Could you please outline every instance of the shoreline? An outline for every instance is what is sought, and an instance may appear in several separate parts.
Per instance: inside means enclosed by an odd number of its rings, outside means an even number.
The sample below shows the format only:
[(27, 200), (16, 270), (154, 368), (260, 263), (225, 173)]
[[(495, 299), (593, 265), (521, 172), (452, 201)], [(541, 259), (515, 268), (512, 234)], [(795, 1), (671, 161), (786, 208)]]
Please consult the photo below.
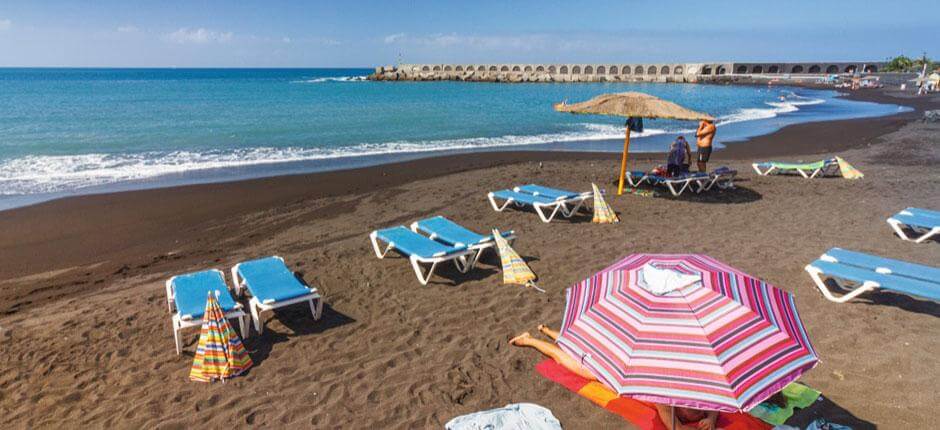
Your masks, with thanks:
[[(392, 153), (385, 156), (361, 156), (341, 157), (332, 161), (328, 160), (284, 161), (262, 171), (263, 164), (223, 169), (224, 173), (219, 173), (217, 169), (197, 170), (165, 175), (143, 180), (133, 180), (92, 186), (75, 192), (64, 191), (45, 194), (13, 195), (0, 200), (0, 213), (8, 211), (65, 199), (80, 198), (89, 196), (224, 183), (230, 183), (302, 175), (312, 175), (349, 170), (361, 171), (384, 166), (408, 165), (412, 162), (423, 160), (443, 160), (451, 158), (465, 158), (472, 154), (484, 154), (493, 163), (528, 161), (547, 161), (557, 159), (559, 153), (571, 159), (594, 159), (619, 152), (606, 149), (599, 151), (562, 148), (547, 149), (534, 146), (521, 145), (517, 147), (498, 147), (463, 150), (432, 151), (397, 154)], [(858, 125), (871, 128), (872, 121), (897, 118), (906, 112), (900, 112), (883, 116), (833, 120), (827, 119), (784, 125), (776, 130), (757, 135), (740, 138), (732, 131), (732, 140), (718, 141), (725, 147), (716, 149), (716, 154), (720, 154), (729, 159), (736, 159), (763, 156), (778, 156), (805, 152), (814, 148), (799, 142), (790, 142), (784, 147), (774, 144), (781, 134), (786, 135), (794, 132), (791, 127), (845, 121), (854, 130), (858, 128), (849, 121), (857, 121)], [(883, 90), (877, 90), (879, 94), (848, 94), (820, 85), (788, 85), (783, 87), (799, 87), (836, 92), (835, 98), (889, 105), (905, 106), (907, 100), (884, 96)], [(623, 139), (611, 139), (599, 141), (574, 141), (563, 144), (568, 146), (595, 145), (600, 142), (617, 148)], [(663, 152), (637, 152), (630, 153), (636, 160), (652, 160), (665, 157)], [(758, 84), (744, 83), (737, 86), (763, 87)], [(853, 137), (863, 137), (870, 132), (855, 133)], [(761, 148), (741, 148), (746, 143)], [(919, 109), (914, 106), (913, 114), (919, 115)], [(810, 127), (810, 129), (824, 129), (828, 127)], [(329, 163), (338, 164), (338, 167), (329, 167)], [(531, 154), (520, 158), (521, 153)], [(654, 140), (664, 136), (653, 136)], [(798, 128), (796, 133), (803, 134)]]

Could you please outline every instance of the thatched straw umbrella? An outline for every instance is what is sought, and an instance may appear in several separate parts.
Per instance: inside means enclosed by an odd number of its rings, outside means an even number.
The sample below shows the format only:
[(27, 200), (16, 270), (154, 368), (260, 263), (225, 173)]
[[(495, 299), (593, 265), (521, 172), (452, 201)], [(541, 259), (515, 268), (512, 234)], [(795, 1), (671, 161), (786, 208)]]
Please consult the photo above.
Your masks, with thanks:
[[(710, 115), (690, 110), (671, 102), (663, 100), (651, 95), (635, 92), (624, 92), (626, 93), (604, 94), (587, 101), (569, 105), (565, 103), (554, 104), (555, 111), (582, 114), (612, 115), (627, 117), (671, 119), (696, 121), (697, 120), (715, 120)], [(625, 175), (630, 143), (630, 129), (627, 125), (618, 189), (618, 196), (623, 193)]]

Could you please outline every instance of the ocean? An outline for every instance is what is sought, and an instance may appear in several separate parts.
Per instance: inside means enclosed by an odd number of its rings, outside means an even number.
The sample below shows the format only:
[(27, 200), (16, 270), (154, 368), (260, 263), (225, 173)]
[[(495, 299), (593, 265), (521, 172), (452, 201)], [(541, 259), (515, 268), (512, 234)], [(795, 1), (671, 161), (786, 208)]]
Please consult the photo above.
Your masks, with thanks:
[[(626, 83), (514, 84), (444, 82), (370, 82), (363, 79), (370, 69), (0, 69), (0, 210), (64, 196), (365, 166), (446, 153), (505, 150), (620, 151), (623, 135), (623, 119), (553, 112), (552, 103), (582, 101), (602, 93), (629, 91), (646, 92), (719, 117), (718, 144), (767, 133), (793, 123), (888, 115), (900, 111), (901, 107), (845, 100), (832, 91), (774, 87)], [(646, 131), (631, 143), (634, 151), (663, 151), (677, 134), (689, 134), (697, 124), (663, 120), (645, 121)]]

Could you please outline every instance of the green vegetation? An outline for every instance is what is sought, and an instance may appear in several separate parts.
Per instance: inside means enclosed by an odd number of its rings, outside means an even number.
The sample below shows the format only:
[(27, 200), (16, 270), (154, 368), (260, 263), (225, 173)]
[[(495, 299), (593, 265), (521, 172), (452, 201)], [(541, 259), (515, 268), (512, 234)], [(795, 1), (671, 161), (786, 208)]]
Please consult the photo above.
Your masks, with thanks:
[(924, 64), (927, 64), (928, 71), (935, 70), (940, 64), (932, 61), (927, 56), (925, 52), (919, 59), (912, 59), (906, 56), (902, 55), (889, 59), (887, 65), (884, 70), (890, 72), (919, 72), (923, 70)]

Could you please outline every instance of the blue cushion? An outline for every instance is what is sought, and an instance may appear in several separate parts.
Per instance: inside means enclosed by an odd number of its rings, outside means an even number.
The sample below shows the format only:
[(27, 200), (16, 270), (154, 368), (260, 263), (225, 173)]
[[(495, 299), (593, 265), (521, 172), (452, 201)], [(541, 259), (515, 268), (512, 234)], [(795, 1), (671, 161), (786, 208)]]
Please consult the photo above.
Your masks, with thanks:
[(436, 239), (451, 245), (458, 243), (469, 245), (473, 245), (485, 242), (491, 241), (492, 237), (478, 234), (461, 226), (442, 216), (438, 216), (416, 222), (417, 228), (425, 233), (435, 235)]
[(921, 208), (908, 207), (906, 210), (914, 215), (919, 216), (930, 218), (940, 219), (940, 212)]
[(534, 194), (516, 192), (511, 190), (500, 190), (500, 191), (493, 192), (493, 196), (507, 200), (511, 199), (519, 203), (531, 205), (538, 204), (556, 204), (555, 200), (550, 198), (533, 195)]
[(252, 295), (262, 303), (268, 303), (284, 301), (307, 295), (312, 292), (303, 283), (299, 281), (291, 270), (286, 266), (282, 260), (276, 257), (267, 257), (240, 263), (238, 267), (237, 272)]
[(179, 315), (184, 319), (200, 319), (204, 313), (209, 292), (219, 292), (217, 299), (222, 310), (227, 313), (235, 309), (237, 304), (231, 295), (225, 282), (220, 272), (213, 270), (206, 270), (177, 276), (171, 279), (171, 286), (175, 297), (174, 301)]
[(940, 269), (923, 265), (871, 255), (839, 248), (833, 248), (826, 252), (826, 254), (836, 259), (840, 263), (867, 269), (873, 271), (878, 268), (888, 268), (892, 273), (892, 275), (922, 280), (936, 284), (940, 289)]
[(932, 228), (940, 226), (940, 218), (933, 218), (928, 216), (924, 216), (919, 214), (909, 215), (899, 213), (893, 216), (894, 219), (909, 226), (912, 226), (928, 228)]
[(824, 274), (849, 280), (860, 283), (867, 281), (878, 282), (882, 288), (935, 300), (940, 300), (940, 284), (933, 283), (917, 279), (900, 276), (886, 275), (878, 273), (868, 269), (841, 263), (834, 263), (816, 259), (811, 265), (821, 270)]
[(376, 231), (376, 236), (380, 239), (387, 243), (392, 243), (394, 248), (407, 255), (415, 255), (422, 258), (427, 259), (443, 256), (468, 249), (466, 245), (458, 246), (450, 246), (430, 239), (424, 236), (418, 234), (402, 226), (399, 226)]
[(534, 184), (530, 184), (518, 187), (515, 190), (522, 192), (545, 197), (552, 199), (568, 199), (578, 197), (580, 193), (564, 190), (546, 187)]

